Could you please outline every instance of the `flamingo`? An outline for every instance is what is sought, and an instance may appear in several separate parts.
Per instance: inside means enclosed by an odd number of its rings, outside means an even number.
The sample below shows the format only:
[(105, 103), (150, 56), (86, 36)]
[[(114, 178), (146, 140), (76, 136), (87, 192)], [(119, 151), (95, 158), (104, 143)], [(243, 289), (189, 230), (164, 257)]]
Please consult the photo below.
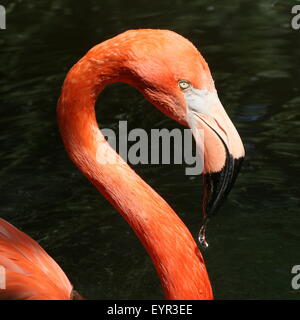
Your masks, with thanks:
[[(73, 66), (66, 76), (57, 108), (58, 123), (65, 149), (74, 163), (90, 181), (106, 198), (130, 225), (150, 256), (160, 279), (166, 299), (213, 299), (213, 293), (204, 261), (199, 249), (189, 230), (168, 204), (113, 150), (102, 134), (97, 123), (94, 108), (97, 97), (106, 86), (117, 81), (122, 81), (134, 87), (150, 102), (169, 117), (193, 130), (202, 129), (204, 133), (204, 165), (203, 172), (204, 182), (203, 215), (208, 217), (216, 213), (234, 183), (244, 155), (244, 148), (239, 135), (220, 102), (208, 65), (200, 53), (191, 42), (173, 31), (154, 29), (139, 29), (126, 31), (93, 47), (81, 60)], [(68, 299), (79, 298), (67, 277), (57, 263), (33, 240), (1, 218), (0, 223), (0, 265), (4, 267), (6, 272), (6, 290), (0, 290), (0, 299)], [(104, 161), (111, 157), (116, 157), (117, 163), (111, 163)], [(195, 134), (196, 144), (199, 138)]]

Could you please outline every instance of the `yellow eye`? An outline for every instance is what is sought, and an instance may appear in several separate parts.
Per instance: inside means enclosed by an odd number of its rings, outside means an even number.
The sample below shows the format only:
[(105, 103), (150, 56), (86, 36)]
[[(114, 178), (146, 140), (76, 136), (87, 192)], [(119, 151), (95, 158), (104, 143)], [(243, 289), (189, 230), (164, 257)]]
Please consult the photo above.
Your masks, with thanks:
[(191, 85), (188, 81), (184, 80), (180, 80), (178, 83), (178, 84), (180, 88), (180, 89), (184, 90), (189, 88)]

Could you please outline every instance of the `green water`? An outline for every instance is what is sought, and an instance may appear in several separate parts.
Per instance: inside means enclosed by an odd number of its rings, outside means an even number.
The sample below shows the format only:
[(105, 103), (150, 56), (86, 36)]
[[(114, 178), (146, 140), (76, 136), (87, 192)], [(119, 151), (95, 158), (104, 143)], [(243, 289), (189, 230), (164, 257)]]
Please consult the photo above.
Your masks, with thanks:
[[(300, 299), (300, 292), (291, 288), (291, 267), (300, 263), (299, 175), (300, 95), (300, 31), (292, 31), (290, 8), (296, 1), (241, 1), (236, 0), (200, 1), (148, 1), (94, 0), (76, 1), (66, 0), (34, 1), (11, 0), (0, 3), (7, 7), (7, 30), (0, 30), (0, 211), (0, 215), (36, 239), (60, 265), (81, 295), (91, 299), (162, 299), (163, 295), (150, 259), (128, 226), (105, 199), (97, 192), (68, 159), (58, 133), (55, 110), (62, 82), (69, 68), (93, 45), (131, 28), (164, 28), (174, 30), (188, 38), (199, 48), (210, 65), (221, 100), (243, 139), (247, 155), (242, 171), (234, 188), (218, 216), (210, 222), (208, 229), (209, 248), (204, 255), (216, 298), (223, 299)], [(167, 200), (185, 222), (196, 237), (201, 221), (201, 198), (202, 188), (200, 176), (192, 179), (184, 175), (184, 165), (138, 165), (135, 170)], [(133, 89), (125, 85), (115, 85), (106, 89), (98, 103), (97, 118), (105, 127), (116, 128), (119, 120), (128, 120), (130, 128), (175, 128), (179, 125), (153, 108)]]

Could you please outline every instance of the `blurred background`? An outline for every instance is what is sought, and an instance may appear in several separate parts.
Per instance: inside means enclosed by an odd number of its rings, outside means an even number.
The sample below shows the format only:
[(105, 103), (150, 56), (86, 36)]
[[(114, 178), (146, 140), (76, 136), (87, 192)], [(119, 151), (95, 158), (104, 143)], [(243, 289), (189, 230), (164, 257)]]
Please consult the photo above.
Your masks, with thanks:
[[(113, 208), (82, 175), (67, 156), (60, 138), (56, 121), (56, 105), (62, 83), (67, 71), (91, 47), (126, 30), (134, 28), (162, 28), (174, 30), (191, 40), (202, 53), (209, 64), (222, 102), (242, 137), (246, 150), (246, 157), (242, 171), (233, 190), (218, 216), (210, 221), (208, 228), (209, 249), (203, 253), (214, 290), (215, 299), (300, 299), (300, 292), (291, 288), (292, 266), (300, 263), (299, 175), (300, 95), (300, 30), (296, 31), (291, 28), (291, 7), (298, 1), (202, 0), (127, 1), (115, 0), (59, 0), (39, 1), (10, 0), (0, 2), (7, 8), (7, 29), (0, 32), (0, 216), (32, 236), (62, 267), (78, 292), (89, 299), (163, 299), (162, 289), (150, 259), (133, 232)], [(200, 176), (191, 177), (184, 175), (184, 165), (140, 165), (133, 168), (173, 207), (196, 237), (201, 223), (201, 205), (202, 185)], [(129, 120), (129, 128), (183, 128), (155, 109), (134, 89), (124, 84), (116, 84), (105, 89), (97, 104), (97, 118), (103, 127), (117, 129), (118, 120)]]

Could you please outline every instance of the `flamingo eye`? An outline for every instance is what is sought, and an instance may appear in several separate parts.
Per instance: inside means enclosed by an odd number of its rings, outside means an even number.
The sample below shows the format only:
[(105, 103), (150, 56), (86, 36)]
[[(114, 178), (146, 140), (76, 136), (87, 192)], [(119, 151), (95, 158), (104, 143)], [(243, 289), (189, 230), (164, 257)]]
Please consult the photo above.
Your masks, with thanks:
[(189, 82), (185, 80), (180, 80), (178, 83), (178, 84), (180, 88), (180, 89), (184, 90), (189, 88), (191, 86), (190, 82)]

